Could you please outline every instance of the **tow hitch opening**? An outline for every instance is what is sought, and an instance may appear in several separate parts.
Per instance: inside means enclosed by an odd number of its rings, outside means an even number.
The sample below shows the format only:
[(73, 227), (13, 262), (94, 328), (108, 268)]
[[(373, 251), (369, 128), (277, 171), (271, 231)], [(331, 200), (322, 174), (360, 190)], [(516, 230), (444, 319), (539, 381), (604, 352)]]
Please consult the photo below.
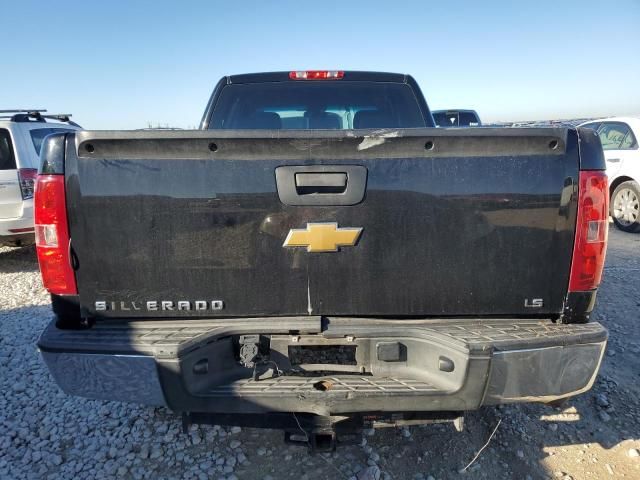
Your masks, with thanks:
[(316, 390), (324, 392), (329, 390), (333, 387), (333, 383), (331, 381), (327, 380), (323, 380), (316, 382), (313, 386)]

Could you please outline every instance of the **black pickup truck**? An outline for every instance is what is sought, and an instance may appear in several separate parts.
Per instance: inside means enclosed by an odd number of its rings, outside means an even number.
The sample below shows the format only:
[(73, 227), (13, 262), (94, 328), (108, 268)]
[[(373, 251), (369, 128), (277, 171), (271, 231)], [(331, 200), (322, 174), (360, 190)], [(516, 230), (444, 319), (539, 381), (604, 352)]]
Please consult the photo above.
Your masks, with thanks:
[(465, 412), (487, 405), (524, 401), (555, 402), (588, 390), (595, 380), (608, 337), (600, 323), (589, 322), (602, 272), (607, 240), (608, 189), (602, 148), (593, 130), (569, 128), (501, 129), (438, 129), (414, 79), (400, 74), (339, 71), (296, 71), (226, 76), (216, 85), (198, 131), (85, 131), (52, 135), (45, 141), (35, 195), (37, 251), (45, 287), (50, 291), (55, 316), (37, 344), (56, 382), (67, 394), (169, 407), (189, 422), (282, 428), (288, 440), (326, 449), (350, 440), (363, 427), (452, 420), (459, 429)]

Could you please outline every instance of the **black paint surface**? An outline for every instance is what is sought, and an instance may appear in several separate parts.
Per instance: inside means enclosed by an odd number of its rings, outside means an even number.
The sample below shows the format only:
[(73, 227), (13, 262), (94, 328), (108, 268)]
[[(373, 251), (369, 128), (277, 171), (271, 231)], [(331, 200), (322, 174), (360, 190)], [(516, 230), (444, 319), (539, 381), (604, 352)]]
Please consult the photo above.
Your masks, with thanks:
[[(183, 312), (107, 311), (106, 316), (194, 317), (320, 314), (325, 315), (412, 316), (559, 315), (567, 290), (575, 222), (575, 191), (579, 162), (575, 129), (495, 129), (459, 130), (423, 129), (397, 132), (377, 145), (363, 149), (364, 133), (300, 133), (285, 139), (287, 133), (208, 132), (80, 133), (75, 140), (77, 148), (66, 148), (67, 199), (72, 242), (79, 264), (77, 276), (81, 304), (91, 311), (95, 301), (223, 300), (226, 308), (217, 312)], [(365, 198), (354, 206), (287, 206), (279, 201), (274, 170), (281, 165), (344, 165), (363, 165), (368, 171)], [(335, 253), (308, 253), (303, 248), (286, 249), (281, 246), (291, 228), (304, 228), (308, 222), (336, 222), (342, 227), (363, 227), (358, 244)], [(525, 299), (543, 298), (544, 308), (525, 308)], [(154, 138), (165, 134), (161, 155)], [(557, 138), (560, 146), (550, 150), (548, 138)], [(428, 152), (423, 146), (431, 138), (437, 147)], [(217, 142), (217, 152), (204, 151), (211, 141)], [(88, 153), (81, 147), (91, 141), (96, 151)]]

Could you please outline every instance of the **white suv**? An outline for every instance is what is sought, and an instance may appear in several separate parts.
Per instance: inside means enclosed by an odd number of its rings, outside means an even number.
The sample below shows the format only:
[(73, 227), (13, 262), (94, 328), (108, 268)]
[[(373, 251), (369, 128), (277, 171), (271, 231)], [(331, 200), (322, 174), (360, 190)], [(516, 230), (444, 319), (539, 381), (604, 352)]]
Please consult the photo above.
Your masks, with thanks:
[(0, 245), (8, 245), (17, 246), (34, 242), (33, 195), (34, 183), (39, 165), (40, 148), (44, 137), (52, 133), (80, 129), (78, 125), (69, 120), (70, 115), (46, 115), (44, 110), (0, 110)]
[(623, 231), (632, 232), (640, 232), (640, 152), (638, 140), (640, 133), (640, 118), (628, 117), (614, 117), (586, 122), (580, 126), (594, 129), (600, 137), (607, 165), (607, 174), (609, 178), (611, 199), (610, 204), (610, 214), (616, 226)]

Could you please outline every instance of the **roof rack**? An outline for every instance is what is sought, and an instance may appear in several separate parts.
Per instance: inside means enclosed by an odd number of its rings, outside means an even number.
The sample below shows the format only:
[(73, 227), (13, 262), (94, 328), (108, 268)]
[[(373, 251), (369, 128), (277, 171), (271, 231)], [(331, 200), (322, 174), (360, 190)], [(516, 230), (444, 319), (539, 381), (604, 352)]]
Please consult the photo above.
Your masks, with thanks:
[(71, 114), (50, 114), (42, 115), (48, 110), (44, 109), (14, 109), (12, 110), (0, 110), (0, 114), (9, 114), (7, 115), (0, 115), (0, 118), (8, 118), (12, 121), (17, 122), (46, 122), (47, 119), (52, 120), (56, 120), (79, 128), (83, 128), (76, 123), (70, 120)]

